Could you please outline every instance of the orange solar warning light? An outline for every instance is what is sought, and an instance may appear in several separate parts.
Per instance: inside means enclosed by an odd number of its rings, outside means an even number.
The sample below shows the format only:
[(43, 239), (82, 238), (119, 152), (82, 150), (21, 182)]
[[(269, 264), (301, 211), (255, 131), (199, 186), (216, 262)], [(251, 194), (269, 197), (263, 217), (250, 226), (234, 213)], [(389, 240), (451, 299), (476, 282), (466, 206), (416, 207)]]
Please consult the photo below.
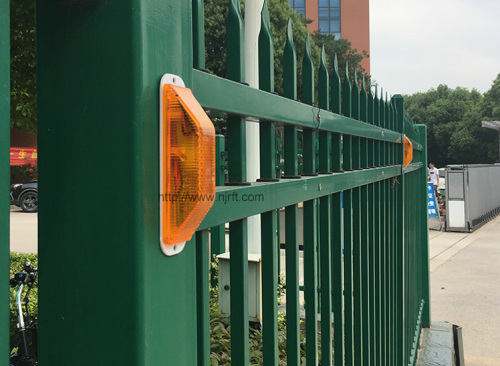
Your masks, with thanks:
[(181, 78), (171, 74), (164, 74), (161, 80), (160, 87), (160, 217), (160, 243), (163, 253), (169, 256), (177, 254), (183, 250), (186, 241), (190, 240), (199, 225), (213, 204), (215, 195), (215, 132), (213, 124), (193, 95), (190, 89), (186, 88)]
[(413, 145), (411, 141), (405, 135), (404, 138), (404, 160), (403, 165), (405, 169), (408, 165), (409, 165), (413, 158)]

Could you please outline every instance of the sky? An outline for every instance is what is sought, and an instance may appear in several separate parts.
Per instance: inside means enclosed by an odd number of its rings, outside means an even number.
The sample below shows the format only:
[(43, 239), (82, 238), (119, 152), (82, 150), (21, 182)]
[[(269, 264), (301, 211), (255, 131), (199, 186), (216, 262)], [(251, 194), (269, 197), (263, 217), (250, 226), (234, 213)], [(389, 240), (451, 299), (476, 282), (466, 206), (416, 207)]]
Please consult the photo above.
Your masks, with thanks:
[(452, 88), (459, 87), (474, 88), (484, 94), (491, 86), (493, 81), (500, 72), (500, 0), (370, 0), (370, 44), (371, 74), (376, 83), (390, 94), (412, 94), (416, 92), (424, 92), (441, 84), (445, 84)]

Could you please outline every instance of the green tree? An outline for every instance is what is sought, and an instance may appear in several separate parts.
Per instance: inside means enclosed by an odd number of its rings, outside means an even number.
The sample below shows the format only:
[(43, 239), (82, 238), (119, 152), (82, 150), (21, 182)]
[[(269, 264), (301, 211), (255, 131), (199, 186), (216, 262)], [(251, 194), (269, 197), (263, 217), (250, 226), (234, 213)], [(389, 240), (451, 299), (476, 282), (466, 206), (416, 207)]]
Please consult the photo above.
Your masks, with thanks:
[(36, 66), (35, 33), (35, 0), (10, 0), (11, 15), (10, 19), (11, 43), (11, 127), (28, 130), (32, 134), (36, 133), (36, 117), (37, 113), (36, 92)]
[(495, 132), (481, 127), (481, 122), (489, 118), (500, 118), (500, 78), (497, 77), (492, 87), (484, 96), (474, 89), (470, 91), (468, 89), (459, 87), (452, 89), (445, 85), (441, 85), (424, 93), (416, 93), (405, 98), (406, 110), (416, 123), (426, 124), (428, 129), (428, 151), (429, 161), (440, 167), (449, 164), (463, 164), (494, 163), (498, 157), (498, 138)]

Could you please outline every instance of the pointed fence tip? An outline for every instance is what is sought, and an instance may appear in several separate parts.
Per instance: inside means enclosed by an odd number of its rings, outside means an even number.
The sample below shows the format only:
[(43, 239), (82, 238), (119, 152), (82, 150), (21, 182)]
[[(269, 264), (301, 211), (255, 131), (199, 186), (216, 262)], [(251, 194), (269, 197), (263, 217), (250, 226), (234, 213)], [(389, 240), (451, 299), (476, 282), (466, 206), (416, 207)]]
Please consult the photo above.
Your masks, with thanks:
[(324, 45), (322, 45), (321, 52), (321, 62), (322, 64), (326, 64), (326, 55)]
[(293, 40), (293, 30), (291, 17), (288, 18), (287, 27), (287, 38), (290, 38), (288, 39)]

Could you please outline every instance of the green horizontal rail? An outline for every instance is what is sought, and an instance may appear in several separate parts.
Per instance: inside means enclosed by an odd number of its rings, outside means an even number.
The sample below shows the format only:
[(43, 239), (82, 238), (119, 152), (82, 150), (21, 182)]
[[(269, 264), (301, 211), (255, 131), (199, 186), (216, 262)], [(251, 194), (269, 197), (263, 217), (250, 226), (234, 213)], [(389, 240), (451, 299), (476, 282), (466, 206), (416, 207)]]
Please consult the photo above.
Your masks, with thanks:
[[(389, 166), (335, 174), (306, 177), (299, 179), (283, 179), (279, 182), (263, 183), (254, 183), (250, 186), (239, 186), (217, 187), (215, 201), (211, 209), (197, 230), (204, 229), (246, 217), (284, 207), (357, 187), (391, 178), (401, 174), (401, 166)], [(243, 201), (244, 196), (250, 197), (255, 201)]]
[[(240, 83), (225, 79), (194, 69), (193, 74), (193, 93), (200, 104), (206, 109), (219, 111), (234, 115), (253, 117), (267, 121), (272, 121), (344, 134), (362, 137), (377, 140), (397, 143), (401, 143), (401, 134), (397, 132), (339, 115), (329, 111), (322, 110), (317, 107), (309, 105), (250, 87)], [(238, 94), (238, 98), (233, 97)]]
[(423, 150), (423, 146), (419, 143), (410, 138), (410, 142), (411, 141), (413, 145), (413, 149), (421, 152)]
[(407, 174), (416, 171), (424, 166), (422, 162), (417, 162), (415, 163), (410, 163), (407, 167), (403, 169), (404, 174)]

